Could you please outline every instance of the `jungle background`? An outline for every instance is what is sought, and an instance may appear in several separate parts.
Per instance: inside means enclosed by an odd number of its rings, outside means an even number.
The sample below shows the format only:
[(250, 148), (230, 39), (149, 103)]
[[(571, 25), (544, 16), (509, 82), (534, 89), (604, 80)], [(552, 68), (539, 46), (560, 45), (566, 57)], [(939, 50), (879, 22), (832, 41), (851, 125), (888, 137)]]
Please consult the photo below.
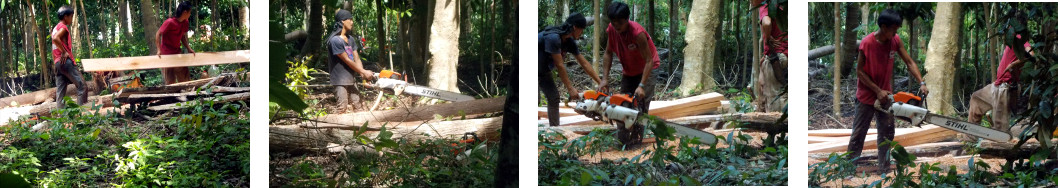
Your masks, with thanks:
[[(883, 3), (860, 2), (856, 3), (809, 3), (809, 87), (809, 130), (826, 129), (850, 129), (855, 113), (856, 68), (858, 40), (870, 33), (878, 30), (877, 17), (883, 10), (892, 9), (900, 13), (904, 22), (898, 33), (912, 59), (916, 61), (930, 91), (925, 100), (930, 112), (966, 120), (971, 93), (988, 84), (993, 83), (1003, 46), (1030, 42), (1035, 54), (1017, 53), (1018, 58), (1028, 62), (1023, 68), (1018, 89), (1019, 100), (1009, 103), (1015, 106), (1011, 120), (1043, 134), (1036, 134), (1029, 131), (1012, 133), (1017, 142), (1013, 147), (1017, 148), (1029, 140), (1042, 140), (1043, 146), (1031, 150), (1030, 154), (994, 159), (951, 160), (946, 163), (915, 163), (915, 155), (897, 151), (903, 149), (899, 146), (892, 148), (898, 169), (887, 176), (857, 173), (856, 166), (844, 159), (844, 155), (835, 154), (810, 166), (810, 186), (870, 186), (879, 185), (902, 186), (978, 185), (991, 186), (1053, 186), (1057, 181), (1053, 167), (1053, 144), (1050, 144), (1055, 125), (1055, 92), (1058, 70), (1055, 42), (1058, 38), (1055, 28), (1058, 4), (1050, 3), (953, 3), (941, 5), (937, 3)], [(902, 60), (898, 57), (894, 63), (893, 91), (917, 92), (919, 85), (910, 74)], [(986, 150), (980, 142), (968, 142), (965, 147), (957, 149), (975, 157)], [(941, 16), (953, 17), (952, 21), (939, 22), (934, 19)], [(1028, 19), (1026, 23), (1018, 23), (1015, 18), (1020, 15)], [(902, 121), (896, 121), (898, 128), (911, 127)], [(1028, 36), (1021, 40), (1015, 39), (1015, 35)], [(991, 126), (987, 117), (982, 126)], [(1016, 149), (1007, 153), (1018, 153)], [(826, 178), (835, 176), (848, 178)]]
[[(655, 134), (656, 143), (622, 149), (613, 132), (597, 130), (583, 136), (575, 137), (551, 131), (538, 131), (540, 165), (538, 171), (539, 185), (787, 185), (787, 155), (785, 137), (770, 139), (763, 133), (735, 131), (718, 135), (719, 144), (706, 147), (687, 138), (668, 134)], [(722, 93), (738, 113), (754, 112), (750, 87), (761, 56), (758, 8), (769, 8), (775, 23), (786, 29), (786, 11), (775, 6), (764, 7), (747, 1), (693, 0), (628, 0), (623, 2), (629, 5), (632, 13), (629, 20), (638, 22), (646, 29), (657, 48), (662, 64), (651, 73), (657, 77), (654, 100), (671, 100), (713, 92)], [(583, 39), (576, 41), (581, 53), (602, 76), (602, 52), (606, 46), (605, 30), (609, 23), (605, 15), (606, 6), (619, 1), (605, 0), (583, 1), (567, 0), (542, 0), (537, 2), (539, 19), (536, 31), (560, 24), (573, 12), (595, 17), (594, 24), (585, 28)], [(563, 55), (570, 79), (577, 90), (597, 89), (596, 84), (571, 56)], [(611, 70), (607, 70), (612, 89), (618, 86), (622, 68), (616, 57)], [(786, 5), (786, 0), (765, 0), (772, 5)], [(546, 106), (544, 95), (539, 93), (539, 107)], [(558, 87), (565, 101), (569, 98), (564, 87)], [(553, 74), (556, 81), (561, 80)]]
[[(41, 187), (86, 187), (109, 186), (154, 187), (163, 186), (186, 187), (222, 186), (249, 187), (249, 124), (248, 103), (229, 103), (212, 105), (216, 101), (202, 100), (184, 109), (165, 113), (151, 113), (134, 107), (123, 113), (99, 113), (100, 105), (79, 106), (71, 102), (64, 108), (39, 117), (24, 117), (0, 127), (0, 185), (17, 187), (19, 182)], [(56, 12), (62, 5), (68, 5), (76, 11), (70, 31), (74, 55), (78, 59), (144, 56), (156, 54), (155, 33), (164, 19), (168, 19), (180, 1), (145, 0), (141, 1), (114, 0), (98, 1), (66, 0), (0, 0), (0, 39), (0, 93), (0, 97), (9, 97), (55, 87), (52, 67), (50, 30), (58, 23)], [(249, 49), (249, 0), (194, 0), (188, 42), (196, 52), (211, 52)], [(249, 72), (245, 63), (213, 66), (191, 67), (192, 79), (206, 78), (224, 72)], [(144, 86), (159, 86), (164, 84), (157, 69), (123, 72), (141, 78)], [(87, 89), (92, 95), (107, 94), (117, 91)], [(250, 82), (241, 77), (235, 86), (248, 87)], [(86, 83), (94, 80), (90, 73), (83, 73)], [(42, 132), (32, 126), (44, 127)]]

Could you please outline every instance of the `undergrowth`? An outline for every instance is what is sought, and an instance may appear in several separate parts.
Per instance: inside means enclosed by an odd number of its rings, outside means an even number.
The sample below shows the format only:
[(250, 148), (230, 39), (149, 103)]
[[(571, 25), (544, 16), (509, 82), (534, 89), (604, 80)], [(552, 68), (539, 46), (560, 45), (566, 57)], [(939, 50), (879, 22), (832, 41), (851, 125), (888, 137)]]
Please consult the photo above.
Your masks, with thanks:
[[(0, 174), (14, 175), (37, 187), (249, 187), (249, 117), (246, 103), (229, 103), (221, 104), (205, 99), (201, 99), (172, 114), (183, 114), (170, 116), (162, 114), (154, 121), (135, 114), (150, 114), (143, 111), (133, 113), (125, 112), (126, 116), (118, 112), (100, 113), (100, 105), (79, 107), (74, 103), (68, 102), (67, 108), (55, 110), (47, 117), (36, 119), (21, 118), (0, 129)], [(35, 125), (41, 126), (40, 130), (32, 130)]]
[(1053, 187), (1058, 185), (1058, 170), (1045, 164), (1046, 159), (1051, 151), (1044, 149), (1037, 151), (1028, 159), (1019, 159), (1013, 170), (996, 173), (988, 170), (992, 167), (981, 159), (977, 152), (980, 151), (980, 141), (967, 147), (971, 154), (965, 167), (966, 173), (958, 173), (958, 167), (954, 165), (944, 166), (938, 162), (915, 163), (916, 156), (906, 151), (904, 147), (895, 142), (889, 142), (895, 147), (891, 147), (891, 154), (896, 166), (890, 173), (894, 174), (872, 182), (851, 182), (859, 185), (846, 185), (844, 180), (854, 177), (861, 178), (876, 174), (869, 174), (865, 172), (857, 173), (855, 164), (846, 158), (847, 154), (831, 153), (826, 161), (809, 165), (809, 187), (821, 187), (828, 183), (836, 181), (843, 187), (1016, 187)]
[[(552, 185), (788, 185), (787, 162), (788, 150), (786, 144), (761, 148), (747, 144), (754, 138), (749, 135), (733, 132), (726, 136), (718, 136), (718, 140), (728, 146), (720, 148), (716, 144), (705, 145), (690, 137), (672, 135), (675, 130), (655, 120), (657, 126), (651, 131), (657, 140), (652, 146), (654, 151), (646, 150), (631, 158), (622, 158), (615, 160), (604, 159), (598, 162), (580, 161), (580, 157), (597, 155), (608, 150), (623, 150), (613, 132), (597, 129), (586, 135), (571, 139), (558, 132), (544, 131), (538, 133), (539, 147), (539, 184), (543, 186)], [(670, 142), (677, 143), (670, 146)]]

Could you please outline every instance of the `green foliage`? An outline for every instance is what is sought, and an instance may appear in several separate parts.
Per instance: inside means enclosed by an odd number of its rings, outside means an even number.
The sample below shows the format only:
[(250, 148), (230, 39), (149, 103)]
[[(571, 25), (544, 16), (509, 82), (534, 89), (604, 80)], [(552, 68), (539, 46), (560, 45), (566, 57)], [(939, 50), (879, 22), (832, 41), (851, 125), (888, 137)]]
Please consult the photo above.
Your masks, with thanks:
[[(579, 160), (580, 156), (593, 156), (608, 150), (626, 148), (614, 148), (620, 146), (613, 133), (597, 129), (587, 135), (570, 140), (560, 133), (551, 131), (539, 132), (538, 138), (541, 149), (539, 155), (539, 183), (544, 186), (551, 185), (785, 185), (787, 181), (787, 160), (788, 152), (786, 146), (758, 148), (747, 144), (753, 138), (748, 135), (731, 133), (727, 138), (719, 137), (729, 147), (719, 148), (714, 145), (704, 148), (697, 139), (673, 135), (674, 130), (655, 118), (655, 127), (652, 133), (657, 138), (652, 150), (645, 150), (640, 154), (633, 157), (614, 160), (604, 159), (596, 163), (586, 163)], [(677, 141), (675, 145), (665, 143), (670, 141)]]
[[(53, 111), (49, 116), (63, 118), (44, 118), (40, 120), (19, 119), (1, 130), (4, 134), (0, 139), (0, 147), (7, 148), (0, 153), (0, 172), (16, 171), (34, 185), (44, 187), (94, 187), (105, 186), (128, 187), (182, 187), (249, 186), (249, 128), (248, 111), (245, 104), (237, 103), (218, 104), (208, 99), (189, 103), (179, 116), (151, 121), (141, 124), (137, 120), (114, 113), (104, 114), (95, 112), (100, 106), (73, 106)], [(31, 130), (34, 125), (42, 126), (41, 130)]]

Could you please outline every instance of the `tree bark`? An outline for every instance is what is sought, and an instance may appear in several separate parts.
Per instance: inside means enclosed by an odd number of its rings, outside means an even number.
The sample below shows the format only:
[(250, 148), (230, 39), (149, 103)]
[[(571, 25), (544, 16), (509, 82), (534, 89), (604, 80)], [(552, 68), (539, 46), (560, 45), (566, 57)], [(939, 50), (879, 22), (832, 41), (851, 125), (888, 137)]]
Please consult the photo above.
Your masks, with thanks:
[(310, 54), (314, 54), (321, 44), (321, 39), (323, 35), (323, 6), (320, 0), (306, 0), (306, 6), (307, 12), (305, 22), (307, 30), (308, 37), (304, 45), (301, 50), (301, 54), (305, 55)]
[[(495, 139), (499, 134), (499, 130), (502, 126), (502, 117), (451, 121), (446, 121), (427, 123), (421, 126), (405, 126), (387, 127), (387, 131), (393, 132), (392, 138), (395, 140), (402, 138), (410, 140), (433, 139), (441, 138), (454, 139), (462, 137), (465, 133), (472, 132), (478, 135), (482, 139)], [(331, 129), (318, 129), (296, 126), (269, 126), (270, 137), (270, 147), (272, 151), (296, 151), (308, 149), (313, 150), (326, 147), (329, 143), (346, 144), (350, 140), (355, 140), (354, 135), (354, 131), (349, 130)], [(379, 132), (375, 131), (369, 131), (363, 134), (369, 138), (376, 138)]]
[[(34, 23), (34, 30), (37, 35), (38, 39), (38, 43), (37, 48), (40, 55), (41, 76), (42, 77), (40, 86), (43, 87), (52, 86), (52, 66), (51, 59), (47, 57), (50, 56), (49, 55), (46, 46), (51, 46), (46, 43), (46, 33), (51, 33), (41, 30), (40, 28), (36, 23), (36, 18), (35, 14), (30, 14), (35, 16), (33, 16), (30, 21)], [(51, 9), (45, 3), (44, 10), (46, 19), (45, 23), (49, 26), (51, 25), (51, 20), (50, 11), (46, 11)], [(31, 6), (31, 10), (34, 10)]]
[[(670, 73), (675, 72), (676, 67), (677, 65), (675, 56), (677, 49), (676, 43), (675, 36), (679, 35), (678, 26), (677, 16), (679, 8), (676, 0), (669, 0), (669, 30), (668, 37), (669, 41), (668, 45), (670, 50), (669, 58), (667, 58), (666, 67), (667, 67), (666, 71)], [(600, 29), (606, 26), (596, 26)]]
[(158, 54), (157, 44), (156, 42), (155, 35), (160, 26), (159, 25), (159, 21), (156, 15), (152, 0), (145, 0), (140, 2), (141, 22), (143, 23), (145, 39), (147, 39), (148, 47), (151, 54)]
[(716, 26), (720, 23), (716, 17), (719, 10), (719, 0), (705, 0), (692, 2), (692, 9), (688, 18), (688, 28), (685, 38), (687, 45), (684, 50), (685, 58), (685, 63), (683, 69), (683, 79), (680, 88), (681, 95), (690, 95), (692, 90), (698, 89), (702, 92), (707, 92), (712, 90), (715, 84), (712, 72), (715, 48), (715, 42)]
[(648, 28), (648, 33), (652, 36), (658, 36), (656, 32), (656, 28), (655, 11), (655, 0), (648, 0), (647, 5), (648, 3), (647, 9), (648, 7), (648, 19), (649, 23)]
[(390, 60), (388, 58), (388, 48), (386, 44), (387, 43), (386, 36), (386, 24), (384, 24), (383, 19), (385, 15), (385, 8), (382, 4), (382, 0), (376, 0), (375, 3), (377, 8), (376, 10), (377, 14), (376, 21), (378, 25), (377, 34), (377, 39), (375, 39), (378, 43), (377, 47), (379, 48), (379, 52), (378, 63), (383, 66), (388, 65)]
[(847, 78), (851, 75), (858, 57), (858, 42), (856, 28), (860, 26), (860, 22), (861, 12), (856, 3), (848, 3), (845, 7), (846, 12), (844, 33), (843, 32), (842, 47), (843, 58), (841, 65), (841, 78)]
[(835, 2), (833, 6), (834, 10), (834, 34), (833, 36), (835, 49), (833, 65), (833, 72), (832, 113), (837, 117), (841, 117), (841, 85), (843, 57), (845, 54), (842, 53), (842, 39), (844, 38), (841, 33), (842, 29), (841, 18), (842, 20), (841, 11), (842, 9), (841, 2)]
[(951, 103), (953, 92), (953, 80), (949, 75), (955, 75), (954, 66), (959, 44), (958, 38), (962, 22), (959, 18), (962, 13), (962, 8), (960, 3), (938, 3), (933, 29), (931, 36), (933, 36), (929, 43), (925, 65), (926, 72), (929, 72), (924, 76), (931, 93), (927, 97), (928, 108), (932, 112), (940, 114), (955, 114), (955, 109)]
[[(604, 19), (600, 12), (601, 7), (600, 0), (593, 0), (593, 12), (591, 16), (595, 18), (595, 22), (598, 22), (598, 24), (594, 24), (593, 28), (592, 47), (592, 52), (591, 63), (594, 69), (592, 70), (601, 70), (598, 65), (599, 65), (602, 58), (600, 51), (604, 49), (601, 45), (603, 44), (601, 40), (604, 31), (604, 27), (608, 27), (602, 23)], [(597, 74), (604, 75), (608, 75), (607, 72), (600, 72)]]
[(429, 52), (430, 56), (428, 77), (429, 77), (428, 86), (432, 88), (440, 89), (459, 93), (457, 72), (458, 58), (459, 53), (458, 42), (460, 30), (457, 9), (460, 0), (435, 0), (432, 4), (432, 8), (433, 12), (429, 32)]
[(426, 106), (414, 107), (372, 112), (364, 112), (345, 114), (333, 114), (324, 116), (317, 119), (317, 121), (345, 124), (358, 126), (366, 122), (401, 122), (430, 120), (435, 119), (436, 114), (443, 117), (450, 117), (459, 118), (460, 115), (469, 115), (496, 112), (501, 111), (505, 100), (504, 98), (491, 98), (489, 99), (483, 99)]
[[(986, 52), (989, 56), (988, 60), (989, 64), (988, 75), (989, 80), (994, 80), (996, 79), (995, 75), (997, 67), (998, 58), (997, 49), (998, 37), (995, 37), (996, 33), (996, 27), (988, 27), (987, 32), (987, 37), (992, 37), (988, 39), (988, 43), (986, 47)], [(995, 7), (996, 3), (986, 3), (985, 7), (987, 23), (991, 26), (996, 22), (995, 13), (996, 9)]]

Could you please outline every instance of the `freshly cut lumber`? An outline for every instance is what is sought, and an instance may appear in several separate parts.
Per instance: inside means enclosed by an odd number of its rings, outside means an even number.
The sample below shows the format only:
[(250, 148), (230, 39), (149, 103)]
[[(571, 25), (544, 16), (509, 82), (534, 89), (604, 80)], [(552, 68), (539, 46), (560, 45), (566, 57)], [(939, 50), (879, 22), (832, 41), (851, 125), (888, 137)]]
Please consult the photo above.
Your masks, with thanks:
[[(819, 130), (808, 130), (807, 133), (808, 136), (823, 137), (847, 137), (851, 135), (852, 129), (823, 129)], [(869, 129), (867, 134), (870, 135), (877, 134), (877, 130), (875, 129)]]
[[(177, 110), (185, 108), (188, 104), (189, 106), (197, 101), (190, 101), (186, 102), (182, 102), (170, 104), (155, 106), (148, 107), (147, 109), (153, 111)], [(249, 91), (244, 93), (232, 94), (228, 95), (220, 96), (218, 100), (214, 103), (226, 103), (238, 101), (248, 101), (250, 96)]]
[[(715, 92), (691, 97), (684, 98), (672, 101), (660, 102), (652, 102), (650, 108), (649, 114), (657, 116), (663, 119), (671, 119), (679, 117), (704, 114), (715, 111), (722, 105), (721, 101), (725, 98), (721, 95)], [(581, 117), (561, 118), (559, 126), (574, 125), (601, 124), (602, 122), (595, 121), (590, 118), (582, 116)], [(540, 120), (537, 124), (548, 124), (548, 120)]]
[(153, 56), (123, 57), (115, 58), (86, 59), (82, 59), (84, 71), (107, 71), (130, 70), (182, 67), (198, 66), (222, 64), (241, 63), (249, 62), (250, 54), (250, 50), (239, 50), (237, 51), (211, 52), (201, 52), (194, 54), (161, 55), (163, 57)]
[(405, 108), (400, 108), (391, 110), (370, 112), (363, 112), (344, 114), (336, 114), (326, 115), (315, 120), (318, 121), (339, 124), (361, 125), (367, 122), (395, 122), (418, 121), (431, 120), (435, 119), (435, 115), (439, 115), (443, 117), (450, 117), (464, 115), (468, 115), (496, 112), (502, 111), (504, 102), (506, 97), (498, 97), (496, 98), (482, 99), (425, 106)]
[(808, 143), (810, 144), (828, 142), (838, 142), (843, 141), (847, 142), (849, 138), (845, 137), (824, 137), (812, 136), (808, 136), (807, 139)]
[[(950, 154), (959, 155), (968, 154), (966, 150), (962, 150), (963, 144), (959, 142), (937, 142), (935, 143), (929, 143), (914, 145), (904, 146), (905, 150), (910, 153), (920, 157), (937, 157)], [(861, 154), (861, 158), (877, 158), (877, 149), (864, 149)], [(809, 153), (808, 158), (823, 159), (828, 157), (829, 153)]]
[[(945, 140), (955, 136), (956, 132), (932, 124), (928, 124), (918, 128), (910, 128), (913, 131), (901, 133), (895, 133), (893, 140), (897, 142), (901, 145), (908, 146)], [(828, 142), (825, 143), (809, 145), (808, 153), (819, 153), (842, 152), (846, 152), (848, 145), (848, 140), (844, 141)], [(863, 149), (873, 149), (877, 148), (877, 137), (874, 135), (868, 135), (864, 140)]]
[[(559, 111), (559, 116), (561, 117), (576, 116), (581, 115), (577, 113), (571, 108), (567, 108), (561, 107), (557, 110)], [(538, 107), (538, 118), (549, 118), (547, 112), (547, 107)]]
[[(387, 131), (391, 131), (393, 134), (391, 138), (395, 140), (401, 139), (418, 140), (429, 138), (436, 138), (457, 139), (461, 137), (466, 133), (473, 132), (483, 139), (496, 139), (499, 135), (499, 131), (502, 126), (502, 117), (495, 117), (490, 118), (450, 121), (431, 122), (420, 125), (412, 126), (404, 126), (386, 127)], [(269, 126), (270, 134), (270, 151), (304, 151), (325, 148), (328, 143), (336, 143), (341, 144), (354, 142), (354, 131), (337, 129), (311, 129), (298, 126)], [(373, 139), (377, 137), (378, 131), (369, 131), (363, 135)]]

